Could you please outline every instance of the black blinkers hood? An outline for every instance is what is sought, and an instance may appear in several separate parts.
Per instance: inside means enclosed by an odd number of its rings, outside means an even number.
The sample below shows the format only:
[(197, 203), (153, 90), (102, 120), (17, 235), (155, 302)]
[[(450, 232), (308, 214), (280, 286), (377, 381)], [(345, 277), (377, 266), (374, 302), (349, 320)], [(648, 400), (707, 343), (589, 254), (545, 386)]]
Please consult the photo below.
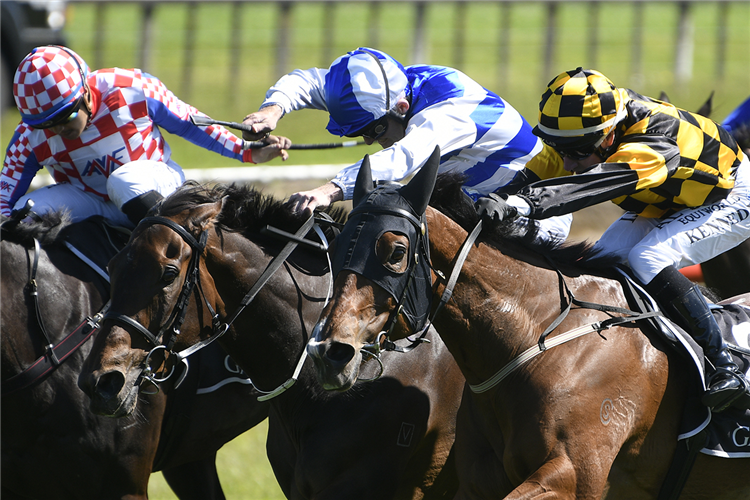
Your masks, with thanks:
[[(337, 238), (336, 249), (332, 259), (332, 270), (335, 278), (341, 270), (347, 270), (357, 273), (375, 283), (389, 293), (398, 304), (404, 296), (402, 312), (413, 331), (418, 332), (424, 327), (430, 311), (432, 292), (432, 280), (429, 262), (429, 253), (424, 215), (417, 215), (411, 206), (398, 192), (399, 183), (379, 186), (369, 193), (366, 199), (353, 209), (345, 226)], [(409, 240), (408, 269), (403, 273), (396, 273), (388, 269), (380, 263), (375, 251), (377, 241), (386, 232), (394, 232), (407, 236)]]
[[(344, 228), (338, 236), (335, 251), (332, 257), (332, 271), (335, 278), (341, 270), (348, 270), (363, 276), (381, 287), (395, 299), (399, 306), (394, 314), (403, 314), (413, 332), (420, 332), (426, 325), (432, 302), (432, 281), (425, 211), (436, 180), (440, 159), (440, 150), (437, 146), (433, 153), (408, 184), (388, 183), (373, 185), (369, 156), (365, 156), (362, 162), (354, 191), (354, 207)], [(395, 232), (406, 236), (409, 241), (408, 269), (400, 274), (391, 271), (381, 264), (376, 254), (376, 242), (385, 232)]]

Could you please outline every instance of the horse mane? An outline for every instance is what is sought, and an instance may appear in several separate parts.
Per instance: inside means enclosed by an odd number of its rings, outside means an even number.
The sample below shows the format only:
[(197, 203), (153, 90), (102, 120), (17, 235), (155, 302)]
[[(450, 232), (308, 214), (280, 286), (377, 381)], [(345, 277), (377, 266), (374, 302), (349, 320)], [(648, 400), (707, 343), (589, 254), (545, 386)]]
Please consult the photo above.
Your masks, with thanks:
[[(188, 180), (183, 186), (161, 202), (156, 209), (156, 215), (172, 216), (186, 210), (191, 210), (202, 204), (213, 203), (223, 200), (224, 204), (218, 219), (219, 225), (225, 229), (238, 232), (257, 232), (269, 224), (284, 230), (296, 229), (308, 218), (301, 214), (297, 214), (284, 202), (262, 192), (254, 187), (232, 183), (228, 185), (218, 184), (212, 187)], [(337, 222), (344, 222), (347, 214), (343, 209), (335, 208), (326, 212)]]
[(70, 213), (65, 210), (50, 212), (41, 215), (37, 215), (38, 220), (30, 223), (23, 222), (19, 223), (14, 226), (10, 217), (4, 216), (0, 216), (0, 225), (2, 225), (2, 240), (26, 246), (32, 246), (34, 239), (38, 240), (42, 246), (46, 246), (58, 244), (60, 240), (60, 235), (63, 230), (72, 224), (72, 219)]
[[(520, 228), (510, 220), (485, 224), (479, 239), (498, 248), (509, 244), (521, 246), (546, 256), (557, 263), (577, 266), (592, 269), (606, 268), (613, 266), (613, 258), (597, 254), (593, 249), (593, 243), (588, 241), (555, 243), (536, 239), (536, 229), (532, 228), (528, 231)], [(456, 222), (467, 232), (471, 232), (479, 220), (473, 201), (460, 189), (466, 179), (462, 173), (448, 172), (438, 176), (429, 204)]]

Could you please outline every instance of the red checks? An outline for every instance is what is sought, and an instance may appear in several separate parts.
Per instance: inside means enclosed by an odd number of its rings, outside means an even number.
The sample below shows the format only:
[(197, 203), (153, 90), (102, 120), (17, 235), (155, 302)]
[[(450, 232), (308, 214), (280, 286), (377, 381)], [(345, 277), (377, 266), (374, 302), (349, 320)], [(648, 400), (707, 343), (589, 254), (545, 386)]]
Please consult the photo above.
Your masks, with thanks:
[(24, 58), (14, 76), (13, 92), (16, 103), (24, 122), (34, 125), (49, 120), (83, 95), (83, 78), (89, 71), (84, 61), (71, 50), (55, 46), (47, 46), (37, 48)]

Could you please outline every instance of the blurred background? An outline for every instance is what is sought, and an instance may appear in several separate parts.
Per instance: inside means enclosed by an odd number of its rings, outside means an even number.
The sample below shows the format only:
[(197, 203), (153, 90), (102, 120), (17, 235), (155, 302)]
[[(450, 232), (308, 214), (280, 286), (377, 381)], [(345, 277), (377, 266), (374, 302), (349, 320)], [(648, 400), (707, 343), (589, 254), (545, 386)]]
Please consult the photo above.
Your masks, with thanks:
[[(599, 69), (617, 85), (657, 98), (665, 91), (672, 103), (689, 110), (697, 110), (714, 91), (712, 118), (719, 122), (750, 95), (750, 1), (447, 1), (243, 1), (43, 1), (17, 2), (2, 0), (1, 137), (7, 145), (20, 118), (12, 102), (12, 77), (17, 64), (35, 45), (65, 43), (83, 57), (92, 69), (105, 67), (140, 68), (158, 77), (180, 98), (216, 119), (237, 122), (258, 108), (269, 85), (294, 68), (327, 67), (339, 55), (363, 45), (387, 51), (404, 65), (423, 63), (456, 67), (507, 100), (534, 126), (537, 122), (537, 104), (548, 81), (561, 72), (579, 66)], [(227, 445), (219, 454), (219, 470), (229, 499), (283, 499), (265, 458), (264, 424)], [(291, 152), (287, 165), (308, 165), (306, 178), (293, 180), (263, 180), (263, 189), (281, 197), (318, 185), (330, 177), (332, 167), (352, 162), (378, 147), (360, 147), (341, 150)], [(186, 169), (222, 169), (222, 180), (229, 182), (250, 169), (282, 166), (280, 159), (259, 167), (245, 166), (196, 147), (177, 137), (168, 137), (174, 159)], [(300, 144), (338, 140), (326, 132), (327, 115), (322, 112), (306, 110), (289, 115), (280, 122), (277, 132)], [(595, 239), (620, 212), (612, 203), (575, 213), (572, 239)], [(174, 499), (160, 474), (152, 476), (151, 499)]]

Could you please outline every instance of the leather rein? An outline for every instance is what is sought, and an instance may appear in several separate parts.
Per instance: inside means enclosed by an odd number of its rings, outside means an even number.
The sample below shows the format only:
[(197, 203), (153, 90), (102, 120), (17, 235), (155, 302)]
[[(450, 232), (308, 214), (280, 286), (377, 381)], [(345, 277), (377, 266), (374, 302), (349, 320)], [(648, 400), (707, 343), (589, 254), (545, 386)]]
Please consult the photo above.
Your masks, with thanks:
[[(169, 318), (155, 335), (139, 322), (115, 311), (109, 311), (104, 315), (104, 319), (111, 319), (122, 327), (136, 329), (153, 347), (144, 360), (144, 368), (140, 376), (142, 380), (151, 383), (158, 393), (159, 384), (169, 379), (174, 372), (177, 363), (187, 364), (186, 359), (217, 340), (226, 333), (234, 321), (254, 299), (261, 289), (281, 266), (298, 245), (305, 242), (303, 238), (314, 226), (315, 219), (312, 215), (294, 235), (272, 228), (268, 231), (289, 240), (279, 253), (269, 263), (261, 275), (242, 300), (236, 311), (223, 321), (207, 300), (201, 286), (199, 269), (200, 259), (205, 250), (208, 237), (207, 231), (203, 230), (197, 239), (182, 226), (164, 216), (145, 217), (139, 225), (151, 226), (157, 224), (163, 225), (173, 230), (192, 248), (192, 254), (182, 289)], [(177, 353), (172, 350), (185, 318), (190, 295), (197, 288), (211, 315), (212, 335), (205, 339)], [(176, 361), (172, 364), (171, 370), (163, 377), (158, 377), (150, 365), (151, 358), (159, 351), (165, 351), (174, 356)], [(295, 382), (287, 381), (282, 386), (267, 394), (278, 395), (289, 387)], [(179, 387), (188, 372), (184, 370), (175, 387)], [(299, 363), (300, 367), (304, 359), (304, 355)]]

